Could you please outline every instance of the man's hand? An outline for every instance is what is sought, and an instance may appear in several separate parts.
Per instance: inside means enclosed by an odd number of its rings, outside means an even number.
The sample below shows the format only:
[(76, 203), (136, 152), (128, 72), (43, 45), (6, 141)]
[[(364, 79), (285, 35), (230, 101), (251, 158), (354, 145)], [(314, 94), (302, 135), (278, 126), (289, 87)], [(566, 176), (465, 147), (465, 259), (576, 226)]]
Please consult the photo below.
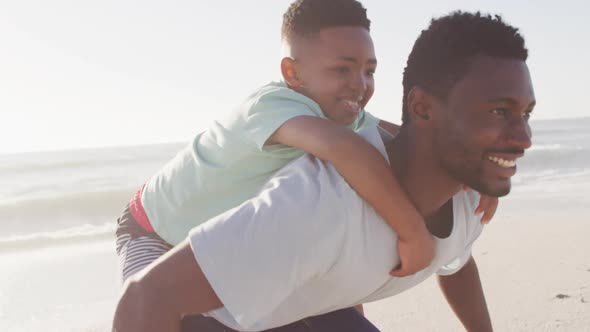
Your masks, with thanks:
[(425, 226), (419, 229), (416, 233), (409, 237), (400, 237), (398, 240), (398, 248), (400, 260), (400, 265), (392, 271), (391, 270), (390, 275), (396, 277), (402, 277), (411, 275), (429, 266), (435, 254), (435, 243), (433, 237)]

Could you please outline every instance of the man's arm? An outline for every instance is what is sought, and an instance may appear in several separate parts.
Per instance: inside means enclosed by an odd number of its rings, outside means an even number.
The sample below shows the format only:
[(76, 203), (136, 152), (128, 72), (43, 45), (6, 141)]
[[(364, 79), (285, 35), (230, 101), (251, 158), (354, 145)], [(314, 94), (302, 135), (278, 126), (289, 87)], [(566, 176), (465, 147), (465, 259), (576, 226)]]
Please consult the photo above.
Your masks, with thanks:
[(468, 332), (469, 331), (485, 332), (493, 330), (489, 313), (487, 307), (476, 263), (472, 256), (467, 263), (457, 272), (451, 275), (445, 276), (438, 276), (439, 285), (447, 301)]
[(150, 265), (146, 270), (131, 278), (125, 285), (116, 309), (113, 325), (113, 331), (122, 332), (139, 332), (180, 331), (180, 325), (181, 317), (185, 314), (194, 314), (207, 312), (223, 306), (201, 270), (187, 241), (184, 241)]

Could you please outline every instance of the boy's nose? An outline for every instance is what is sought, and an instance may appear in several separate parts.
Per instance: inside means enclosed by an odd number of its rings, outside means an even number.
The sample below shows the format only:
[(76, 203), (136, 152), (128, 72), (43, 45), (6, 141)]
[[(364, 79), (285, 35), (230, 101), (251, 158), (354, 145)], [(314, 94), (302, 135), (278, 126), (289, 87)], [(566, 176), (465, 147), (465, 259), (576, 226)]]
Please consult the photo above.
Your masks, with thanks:
[(365, 75), (359, 74), (353, 76), (355, 77), (351, 80), (350, 85), (354, 92), (358, 94), (359, 95), (364, 94), (364, 93), (367, 89), (368, 82), (367, 81), (366, 77), (363, 76)]

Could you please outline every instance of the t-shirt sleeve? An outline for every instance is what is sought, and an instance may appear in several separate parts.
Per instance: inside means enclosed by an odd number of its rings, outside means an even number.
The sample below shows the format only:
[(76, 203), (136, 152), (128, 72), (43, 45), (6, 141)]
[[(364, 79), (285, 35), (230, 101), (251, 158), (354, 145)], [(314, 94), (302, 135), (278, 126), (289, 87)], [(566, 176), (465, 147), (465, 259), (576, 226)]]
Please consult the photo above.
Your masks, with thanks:
[(295, 291), (311, 279), (323, 276), (339, 257), (345, 224), (346, 210), (338, 205), (338, 197), (325, 174), (325, 168), (321, 162), (312, 157), (305, 155), (277, 173), (265, 187), (258, 196), (231, 210), (208, 221), (190, 232), (189, 241), (196, 259), (210, 284), (233, 319), (246, 329), (270, 314)]
[(368, 127), (374, 127), (379, 125), (380, 119), (376, 117), (367, 111), (362, 111), (361, 115), (357, 121), (355, 131), (358, 131)]
[(289, 120), (295, 117), (302, 116), (311, 116), (325, 118), (321, 110), (317, 104), (310, 99), (287, 88), (283, 88), (268, 92), (252, 101), (251, 105), (245, 110), (245, 116), (243, 124), (243, 129), (245, 137), (253, 142), (259, 150), (263, 149), (264, 145), (272, 134), (282, 125)]

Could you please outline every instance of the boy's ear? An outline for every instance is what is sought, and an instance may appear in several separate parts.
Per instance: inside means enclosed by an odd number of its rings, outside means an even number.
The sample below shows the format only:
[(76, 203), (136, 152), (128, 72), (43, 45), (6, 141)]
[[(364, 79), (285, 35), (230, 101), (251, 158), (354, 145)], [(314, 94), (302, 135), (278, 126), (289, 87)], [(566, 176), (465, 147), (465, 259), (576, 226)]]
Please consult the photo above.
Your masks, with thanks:
[(284, 57), (281, 61), (281, 71), (283, 78), (288, 85), (292, 88), (299, 88), (303, 86), (303, 84), (299, 78), (297, 72), (296, 63), (294, 59), (290, 57)]
[(432, 100), (430, 95), (425, 91), (419, 87), (413, 87), (410, 91), (407, 98), (408, 110), (413, 122), (418, 126), (427, 126), (433, 121), (430, 121), (432, 117)]

